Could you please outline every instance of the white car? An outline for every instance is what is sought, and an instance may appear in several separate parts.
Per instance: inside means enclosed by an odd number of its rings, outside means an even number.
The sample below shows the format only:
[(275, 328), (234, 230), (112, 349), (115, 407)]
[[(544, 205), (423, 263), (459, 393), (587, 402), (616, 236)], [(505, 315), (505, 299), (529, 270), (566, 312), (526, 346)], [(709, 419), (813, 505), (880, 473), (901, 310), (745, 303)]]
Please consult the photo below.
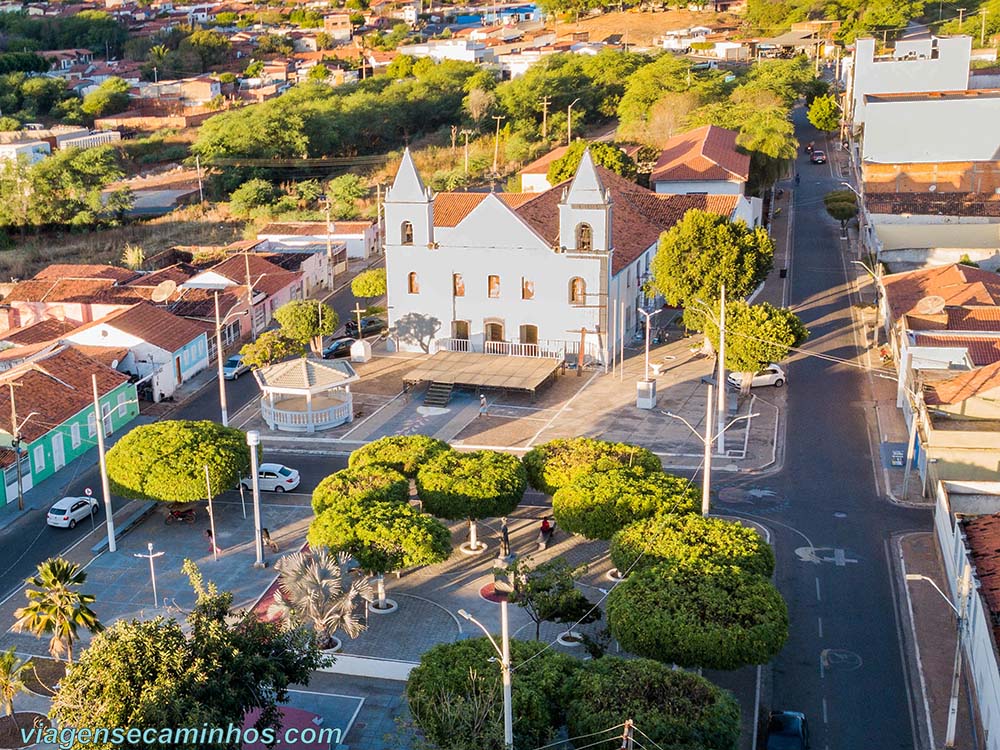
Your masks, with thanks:
[[(787, 379), (786, 374), (780, 366), (772, 363), (763, 368), (752, 377), (751, 387), (773, 386), (779, 388), (783, 386)], [(726, 380), (732, 385), (740, 389), (743, 384), (743, 373), (731, 372)]]
[[(264, 463), (259, 466), (259, 486), (261, 491), (285, 492), (294, 490), (300, 484), (300, 476), (298, 471), (280, 464), (270, 463)], [(247, 489), (252, 489), (252, 479), (248, 477), (241, 480), (243, 487)]]
[(47, 515), (47, 524), (54, 527), (73, 528), (81, 521), (92, 515), (96, 515), (99, 510), (99, 502), (93, 497), (63, 497), (51, 507)]
[(249, 366), (243, 363), (243, 358), (241, 354), (236, 354), (229, 357), (223, 365), (223, 375), (226, 380), (236, 380), (240, 375), (249, 371)]

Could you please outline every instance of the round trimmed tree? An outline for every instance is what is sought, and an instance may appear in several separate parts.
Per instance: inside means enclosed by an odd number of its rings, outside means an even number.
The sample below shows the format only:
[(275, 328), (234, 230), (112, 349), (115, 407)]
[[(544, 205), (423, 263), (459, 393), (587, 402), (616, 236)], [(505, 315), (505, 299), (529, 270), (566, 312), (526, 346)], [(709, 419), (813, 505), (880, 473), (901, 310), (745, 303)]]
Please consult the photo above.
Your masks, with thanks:
[(527, 485), (525, 470), (520, 460), (512, 455), (488, 450), (464, 453), (453, 451), (440, 453), (419, 469), (416, 479), (417, 490), (424, 507), (432, 515), (450, 520), (469, 519), (469, 542), (462, 548), (472, 552), (484, 551), (486, 546), (478, 541), (476, 531), (476, 520), (509, 515), (519, 504)]
[(617, 532), (633, 522), (662, 513), (688, 514), (695, 510), (700, 502), (700, 492), (685, 479), (659, 471), (649, 472), (637, 468), (604, 471), (585, 475), (573, 483), (558, 490), (552, 498), (553, 512), (558, 525), (570, 532), (579, 534), (589, 539), (609, 539)]
[(706, 518), (694, 513), (685, 515), (664, 514), (641, 520), (627, 526), (612, 537), (610, 548), (611, 562), (620, 571), (635, 570), (666, 562), (676, 565), (703, 562), (718, 565), (732, 565), (769, 578), (774, 570), (775, 560), (772, 548), (755, 529), (737, 523), (715, 518)]
[(317, 486), (312, 495), (312, 507), (317, 516), (330, 506), (342, 504), (349, 499), (352, 503), (361, 504), (372, 502), (389, 502), (406, 503), (409, 498), (409, 481), (397, 471), (387, 466), (379, 465), (372, 465), (362, 467), (344, 469), (326, 477)]
[(788, 636), (788, 607), (770, 580), (736, 567), (703, 565), (675, 566), (665, 563), (635, 571), (610, 592), (607, 602), (607, 616), (610, 631), (625, 651), (662, 662), (690, 668), (698, 667), (729, 670), (752, 664), (764, 664), (780, 651)]
[(529, 482), (533, 488), (552, 496), (561, 488), (571, 484), (586, 474), (624, 467), (637, 467), (649, 472), (662, 471), (661, 461), (650, 451), (641, 447), (624, 443), (617, 443), (584, 437), (567, 439), (556, 439), (531, 449), (523, 458)]
[[(475, 638), (434, 646), (423, 654), (419, 665), (411, 671), (406, 688), (408, 704), (416, 722), (426, 737), (443, 750), (503, 750), (503, 706), (501, 698), (501, 671), (490, 661), (496, 658), (496, 651), (486, 638)], [(513, 728), (516, 748), (535, 748), (551, 742), (564, 720), (564, 707), (567, 696), (566, 689), (579, 662), (567, 656), (546, 649), (543, 643), (511, 639), (510, 644), (512, 664), (518, 675), (512, 682)]]
[[(647, 659), (628, 659), (606, 656), (585, 663), (574, 675), (569, 690), (570, 698), (566, 707), (568, 735), (578, 737), (598, 734), (619, 723), (623, 715), (632, 718), (653, 747), (696, 748), (702, 750), (732, 750), (737, 744), (740, 732), (739, 706), (731, 694), (698, 675)], [(600, 750), (610, 750), (621, 747), (621, 739), (609, 739), (606, 743), (595, 745)]]
[(155, 500), (163, 502), (184, 503), (206, 499), (209, 489), (206, 485), (205, 466), (209, 471), (209, 486), (213, 496), (233, 488), (250, 469), (250, 456), (244, 432), (209, 421), (168, 420), (135, 427), (107, 452), (107, 467), (112, 492), (126, 498)]
[(450, 446), (443, 441), (424, 435), (395, 435), (378, 439), (352, 452), (349, 459), (349, 468), (356, 468), (373, 464), (381, 464), (392, 468), (410, 479), (415, 478), (419, 468), (439, 454), (451, 450)]
[(411, 567), (435, 564), (446, 560), (452, 551), (450, 531), (436, 519), (405, 502), (377, 501), (357, 502), (349, 496), (340, 496), (339, 501), (333, 502), (311, 522), (307, 537), (310, 547), (348, 552), (363, 570), (377, 579), (378, 602), (375, 606), (380, 609), (393, 609), (395, 605), (387, 603), (384, 580), (385, 574)]

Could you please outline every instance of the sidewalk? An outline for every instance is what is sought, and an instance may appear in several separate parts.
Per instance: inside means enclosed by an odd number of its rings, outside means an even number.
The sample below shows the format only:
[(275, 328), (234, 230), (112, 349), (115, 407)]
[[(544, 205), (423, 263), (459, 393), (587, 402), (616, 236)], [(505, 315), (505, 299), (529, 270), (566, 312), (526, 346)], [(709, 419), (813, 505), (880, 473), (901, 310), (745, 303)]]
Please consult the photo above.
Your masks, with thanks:
[[(943, 563), (932, 531), (901, 535), (893, 539), (893, 571), (896, 587), (900, 594), (901, 633), (910, 681), (911, 694), (917, 697), (915, 722), (918, 735), (930, 749), (941, 747), (945, 739), (950, 698), (957, 633), (954, 615), (946, 600), (928, 582), (920, 580), (908, 581), (905, 574), (919, 574), (931, 578), (942, 591), (948, 591)], [(983, 747), (982, 733), (970, 717), (974, 712), (969, 693), (970, 679), (964, 672), (959, 693), (957, 728), (955, 747), (970, 750)]]

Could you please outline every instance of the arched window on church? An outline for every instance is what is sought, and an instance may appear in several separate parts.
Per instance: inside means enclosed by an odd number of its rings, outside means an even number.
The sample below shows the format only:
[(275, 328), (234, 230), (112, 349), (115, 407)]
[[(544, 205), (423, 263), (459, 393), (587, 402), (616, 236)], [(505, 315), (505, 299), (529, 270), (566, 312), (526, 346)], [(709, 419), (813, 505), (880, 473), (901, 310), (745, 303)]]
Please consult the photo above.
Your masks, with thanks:
[(408, 221), (404, 221), (401, 226), (401, 245), (412, 245), (414, 237), (412, 223)]
[(419, 294), (419, 283), (418, 276), (416, 272), (410, 272), (407, 278), (408, 294)]
[(580, 223), (576, 229), (576, 247), (578, 252), (589, 252), (593, 250), (592, 234), (592, 230), (591, 226), (585, 223)]
[(569, 300), (571, 304), (582, 305), (586, 303), (586, 283), (584, 279), (579, 277), (575, 277), (570, 281), (569, 292)]

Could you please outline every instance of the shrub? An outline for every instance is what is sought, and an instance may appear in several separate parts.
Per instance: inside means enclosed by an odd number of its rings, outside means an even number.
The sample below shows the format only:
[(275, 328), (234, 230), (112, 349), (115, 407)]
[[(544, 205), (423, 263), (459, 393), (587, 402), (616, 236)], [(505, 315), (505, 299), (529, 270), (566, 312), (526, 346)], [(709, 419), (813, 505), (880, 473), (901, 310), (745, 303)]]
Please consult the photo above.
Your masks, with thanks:
[(426, 510), (436, 516), (450, 520), (487, 518), (508, 515), (520, 502), (527, 485), (525, 470), (519, 459), (511, 455), (493, 451), (484, 450), (466, 453), (450, 451), (440, 453), (419, 469), (416, 479), (418, 493)]
[(233, 215), (242, 218), (249, 218), (257, 208), (271, 204), (277, 197), (278, 191), (271, 183), (264, 179), (257, 178), (246, 181), (230, 195), (230, 210)]
[[(483, 637), (434, 646), (422, 655), (420, 665), (413, 669), (407, 682), (406, 693), (410, 709), (419, 727), (430, 740), (444, 750), (503, 750), (503, 722), (500, 669), (490, 661), (496, 654), (490, 642)], [(543, 643), (512, 639), (510, 643), (512, 663), (518, 674), (512, 682), (513, 729), (517, 749), (534, 748), (549, 743), (563, 722), (563, 712), (569, 680), (579, 663), (564, 655), (546, 649)]]
[(344, 469), (328, 476), (322, 480), (313, 492), (312, 505), (315, 514), (318, 515), (328, 508), (341, 506), (346, 503), (363, 504), (375, 502), (389, 502), (406, 503), (409, 497), (409, 481), (402, 475), (390, 467), (378, 465)]
[(615, 533), (633, 522), (662, 513), (690, 513), (698, 506), (700, 499), (699, 491), (685, 479), (658, 471), (650, 473), (638, 468), (619, 469), (584, 475), (574, 483), (557, 491), (552, 500), (553, 512), (558, 524), (566, 530), (591, 539), (610, 539)]
[[(701, 750), (731, 750), (737, 746), (740, 730), (739, 706), (731, 694), (694, 673), (678, 670), (652, 660), (605, 657), (587, 663), (574, 674), (569, 691), (571, 697), (566, 707), (568, 734), (576, 738), (596, 734), (619, 723), (623, 715), (633, 719), (644, 735), (643, 740), (647, 747), (694, 748)], [(621, 747), (621, 740), (616, 738), (595, 746), (599, 750), (613, 750)]]
[(623, 467), (636, 466), (650, 472), (663, 470), (659, 459), (647, 449), (623, 443), (616, 443), (585, 437), (568, 439), (556, 439), (531, 449), (523, 458), (531, 487), (553, 496), (559, 489), (572, 483), (581, 476), (594, 472)]
[(610, 630), (623, 649), (637, 655), (690, 668), (734, 669), (750, 664), (765, 664), (780, 651), (788, 636), (788, 616), (786, 604), (777, 590), (767, 579), (732, 566), (691, 565), (674, 567), (668, 564), (660, 564), (634, 572), (610, 592), (607, 602), (607, 615)]
[(382, 464), (396, 470), (408, 478), (414, 478), (419, 468), (437, 455), (451, 449), (447, 443), (425, 435), (398, 435), (380, 438), (352, 452), (349, 459), (349, 465), (351, 469), (372, 464)]
[(683, 565), (698, 562), (735, 566), (768, 577), (773, 573), (775, 561), (772, 548), (755, 530), (737, 523), (713, 518), (705, 518), (697, 514), (679, 515), (665, 514), (638, 521), (625, 527), (612, 537), (610, 548), (611, 561), (619, 571), (624, 571), (635, 565), (634, 570), (652, 566), (662, 562)]

